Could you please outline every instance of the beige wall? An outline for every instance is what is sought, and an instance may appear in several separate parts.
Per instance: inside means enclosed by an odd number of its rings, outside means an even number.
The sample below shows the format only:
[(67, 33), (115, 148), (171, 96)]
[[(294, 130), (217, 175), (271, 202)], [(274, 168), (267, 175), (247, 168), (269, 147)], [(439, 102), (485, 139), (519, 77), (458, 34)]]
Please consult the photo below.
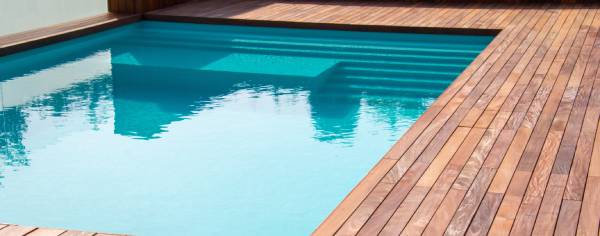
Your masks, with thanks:
[(64, 22), (76, 19), (95, 15), (107, 12), (107, 0), (0, 0), (0, 35), (4, 35), (28, 30), (55, 24)]

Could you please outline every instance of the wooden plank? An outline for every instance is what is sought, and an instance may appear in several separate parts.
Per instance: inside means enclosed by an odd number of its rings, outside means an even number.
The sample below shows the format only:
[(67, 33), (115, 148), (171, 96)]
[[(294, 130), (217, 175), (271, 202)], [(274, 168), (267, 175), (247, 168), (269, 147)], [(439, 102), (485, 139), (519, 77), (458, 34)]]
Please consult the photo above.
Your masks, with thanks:
[(61, 236), (93, 236), (96, 234), (94, 233), (81, 231), (73, 230), (69, 230), (61, 234), (59, 235)]
[[(413, 235), (420, 234), (423, 232), (438, 208), (449, 191), (454, 181), (458, 176), (460, 171), (467, 161), (476, 147), (477, 143), (485, 133), (485, 129), (473, 128), (448, 164), (444, 170), (427, 195), (416, 212), (415, 212), (410, 220), (402, 231), (402, 235)], [(404, 211), (400, 207), (397, 211)]]
[(577, 235), (588, 235), (592, 236), (596, 235), (600, 233), (599, 226), (600, 228), (600, 204), (597, 203), (600, 202), (600, 188), (597, 187), (600, 186), (600, 176), (589, 176), (587, 181), (587, 185), (583, 202), (581, 207), (581, 211), (577, 228)]
[(31, 227), (15, 225), (9, 225), (1, 229), (0, 230), (0, 235), (7, 236), (22, 236), (27, 234), (32, 231), (36, 229), (36, 227)]
[(404, 202), (397, 209), (394, 214), (387, 223), (380, 235), (392, 235), (397, 234), (402, 231), (404, 227), (416, 209), (420, 205), (421, 201), (431, 188), (443, 171), (460, 146), (463, 141), (470, 132), (470, 128), (459, 127), (453, 134), (449, 141), (445, 145), (438, 156), (428, 169), (419, 180), (416, 185), (411, 191)]
[[(570, 26), (566, 27), (567, 30), (560, 31), (558, 39), (563, 40), (555, 40), (548, 53), (546, 59), (538, 68), (536, 74), (545, 77), (544, 81), (530, 106), (526, 103), (522, 106), (517, 105), (515, 111), (521, 111), (529, 106), (525, 120), (520, 129), (517, 138), (521, 137), (524, 139), (514, 139), (512, 147), (517, 149), (509, 150), (508, 155), (513, 155), (520, 157), (518, 165), (511, 165), (508, 170), (515, 173), (512, 179), (508, 178), (495, 179), (503, 182), (493, 182), (492, 187), (497, 192), (502, 193), (506, 191), (504, 199), (499, 206), (498, 213), (495, 217), (490, 230), (490, 234), (507, 234), (511, 228), (513, 220), (516, 215), (523, 196), (533, 168), (528, 159), (537, 158), (536, 149), (541, 149), (541, 144), (528, 143), (526, 147), (523, 144), (535, 137), (536, 142), (546, 139), (541, 134), (535, 134), (536, 130), (540, 132), (546, 129), (542, 128), (533, 129), (536, 127), (544, 127), (550, 125), (539, 126), (538, 119), (541, 114), (548, 113), (553, 111), (552, 107), (548, 108), (550, 105), (542, 107), (552, 91), (562, 92), (560, 86), (553, 88), (558, 72), (562, 66), (562, 63), (575, 38), (575, 32), (579, 27), (579, 23), (574, 23), (576, 27)], [(577, 16), (580, 22), (584, 19), (574, 10), (570, 10), (570, 16), (566, 24), (570, 25)], [(532, 167), (530, 169), (524, 168), (525, 164)], [(506, 174), (503, 176), (511, 176)]]
[(39, 228), (38, 228), (33, 231), (27, 234), (27, 236), (57, 236), (65, 232), (66, 232), (66, 230), (58, 229)]
[[(428, 15), (425, 15), (419, 18), (415, 21), (409, 24), (409, 25), (413, 26), (428, 25), (436, 25), (433, 21), (446, 18), (442, 16), (450, 12), (451, 9), (448, 7), (441, 7), (437, 4), (432, 5), (434, 6), (430, 5), (426, 6), (429, 8)], [(431, 17), (427, 17), (430, 15), (437, 15), (442, 17), (435, 18)]]
[[(509, 139), (513, 142), (509, 145), (501, 142), (497, 142), (492, 152), (494, 156), (504, 155), (504, 158), (484, 199), (482, 205), (488, 206), (485, 212), (479, 210), (469, 230), (470, 234), (483, 231), (487, 232), (500, 204), (498, 194), (504, 195), (508, 187), (508, 184), (517, 166), (519, 159), (531, 132), (531, 127), (534, 126), (535, 119), (531, 118), (525, 119), (524, 127), (516, 129), (526, 116), (526, 112), (513, 112), (511, 119), (503, 132), (511, 132)], [(561, 30), (562, 24), (569, 12), (565, 11), (560, 14), (558, 20), (550, 34), (541, 46), (523, 74), (524, 78), (532, 78), (531, 82), (527, 87), (525, 91), (513, 90), (523, 94), (520, 98), (516, 107), (528, 107), (534, 99), (534, 96), (540, 87), (543, 76), (533, 76), (533, 71), (539, 68), (537, 73), (541, 74), (546, 72), (549, 66), (540, 66), (539, 62), (552, 60), (555, 54), (563, 39), (562, 37), (557, 37), (557, 33)], [(512, 101), (508, 101), (502, 105), (501, 110), (509, 110), (513, 109), (514, 105)], [(529, 110), (527, 118), (540, 113), (537, 109)], [(513, 197), (506, 197), (507, 201), (512, 204)], [(500, 211), (499, 216), (506, 215), (506, 212)], [(509, 100), (516, 97), (518, 96), (510, 96)], [(542, 102), (542, 99), (536, 99), (537, 102)], [(534, 104), (532, 107), (542, 107)], [(549, 46), (552, 41), (553, 47)], [(552, 81), (547, 79), (545, 82)]]
[[(518, 140), (526, 140), (529, 138), (527, 128), (534, 125), (526, 125), (525, 128), (517, 129), (516, 136), (512, 136), (514, 141), (510, 145), (506, 155), (496, 175), (489, 191), (481, 204), (486, 206), (486, 212), (479, 211), (473, 223), (471, 224), (470, 233), (485, 231), (488, 229), (492, 219), (499, 205), (497, 193), (503, 193), (506, 189), (511, 176), (515, 168), (521, 153), (525, 147), (524, 142)], [(534, 78), (521, 98), (516, 108), (529, 106), (533, 97), (540, 85), (541, 79), (540, 75)], [(532, 76), (533, 69), (537, 68), (540, 59), (546, 52), (548, 45), (543, 45), (532, 60), (527, 71), (523, 74), (526, 78)], [(521, 112), (515, 112), (511, 118), (514, 121), (510, 121), (506, 128), (505, 126), (505, 131), (515, 131), (518, 125), (524, 117), (525, 113)], [(556, 34), (556, 29), (560, 29), (562, 22), (564, 22), (564, 15), (561, 15), (558, 22), (549, 37), (544, 44), (551, 42)], [(506, 102), (501, 109), (503, 110), (507, 107), (511, 107), (513, 105), (505, 106), (513, 102)], [(546, 54), (545, 58), (552, 58), (554, 54)], [(530, 114), (538, 114), (537, 110), (532, 110)], [(554, 42), (562, 42), (560, 38)], [(540, 107), (535, 105), (532, 107)], [(506, 199), (514, 199), (510, 197)], [(530, 121), (534, 119), (527, 119)]]
[[(591, 147), (587, 148), (579, 145), (579, 152), (576, 156), (576, 147), (584, 120), (584, 117), (588, 103), (599, 61), (593, 58), (600, 56), (595, 54), (600, 53), (598, 50), (593, 50), (595, 44), (600, 46), (600, 42), (598, 32), (600, 25), (600, 16), (596, 13), (596, 18), (591, 26), (583, 49), (572, 76), (579, 76), (580, 71), (585, 70), (580, 87), (571, 112), (563, 139), (562, 140), (550, 178), (546, 192), (535, 224), (533, 233), (540, 235), (551, 235), (554, 231), (556, 224), (559, 219), (559, 208), (562, 214), (575, 215), (579, 215), (579, 209), (583, 196), (583, 192), (589, 161), (590, 155), (581, 155), (586, 153), (591, 154)], [(577, 222), (575, 221), (570, 228), (570, 234), (575, 234)], [(565, 96), (574, 96), (574, 87), (570, 90), (565, 91)], [(569, 181), (569, 189), (565, 194), (564, 198), (562, 197), (567, 185), (567, 172)], [(580, 204), (573, 204), (573, 201), (564, 201), (562, 210), (561, 205), (562, 199), (574, 200)], [(566, 228), (561, 228), (561, 234), (568, 234)], [(572, 169), (570, 165), (575, 158)], [(592, 111), (589, 115), (594, 116)], [(591, 130), (595, 130), (595, 126)]]
[[(497, 134), (490, 137), (488, 148), (480, 149), (486, 153), (480, 156), (486, 156), (491, 152), (483, 164), (483, 168), (481, 168), (463, 201), (453, 218), (445, 234), (464, 234), (470, 222), (483, 198), (497, 167), (500, 163), (503, 155), (499, 149), (494, 149), (500, 145), (505, 147), (508, 143), (504, 140), (510, 140), (513, 134), (510, 129), (499, 132), (493, 132)], [(533, 29), (530, 34), (530, 41), (537, 45), (544, 39), (554, 21), (549, 22), (547, 17), (539, 22), (538, 27)], [(525, 52), (516, 51), (512, 58), (520, 59), (520, 63), (507, 63), (504, 68), (508, 68), (512, 71), (517, 64), (527, 64), (533, 56), (538, 47), (528, 47), (529, 43), (520, 44), (528, 50)], [(490, 127), (493, 130), (499, 130), (503, 128), (510, 116), (510, 112), (501, 112), (493, 121)], [(506, 80), (505, 85), (509, 84), (510, 88), (516, 81)], [(488, 199), (499, 199), (498, 194), (493, 197), (489, 196)], [(503, 75), (516, 80), (517, 76)], [(491, 107), (495, 103), (489, 103)], [(519, 68), (515, 72), (519, 73)], [(490, 98), (485, 98), (488, 102)], [(494, 146), (490, 145), (494, 142)], [(503, 91), (508, 93), (508, 90)]]
[[(552, 26), (556, 26), (555, 22), (557, 14), (551, 14), (553, 17), (540, 34), (530, 34), (531, 38), (535, 42), (526, 41), (521, 45), (534, 45), (528, 47), (522, 48), (520, 52), (516, 52), (512, 57), (520, 61), (513, 60), (511, 63), (507, 63), (498, 74), (499, 77), (508, 77), (507, 81), (498, 89), (490, 88), (486, 95), (481, 98), (469, 112), (461, 123), (461, 126), (475, 126), (484, 128), (489, 126), (498, 111), (502, 108), (503, 111), (512, 111), (516, 102), (524, 92), (522, 90), (531, 78), (526, 75), (522, 76), (526, 66), (530, 64), (535, 52), (538, 48), (539, 42), (543, 40)], [(536, 27), (532, 32), (541, 31), (540, 27)], [(551, 18), (547, 14), (545, 17)], [(527, 72), (533, 73), (533, 70)]]
[[(477, 235), (488, 231), (491, 222), (491, 218), (495, 213), (503, 192), (498, 190), (498, 179), (509, 179), (515, 168), (507, 169), (507, 166), (516, 166), (516, 155), (509, 155), (516, 152), (513, 150), (524, 149), (525, 147), (522, 141), (510, 143), (513, 140), (523, 139), (525, 132), (521, 129), (517, 130), (515, 127), (523, 121), (524, 113), (518, 112), (512, 114), (510, 119), (492, 150), (490, 155), (497, 157), (509, 157), (503, 159), (491, 189), (480, 205), (487, 207), (478, 210), (478, 213), (471, 225), (469, 229), (469, 234)], [(527, 64), (524, 72), (517, 66), (512, 73), (521, 74), (522, 78), (515, 86), (506, 100), (501, 106), (500, 110), (508, 110), (512, 111), (516, 105), (523, 104), (530, 104), (534, 93), (539, 87), (541, 80), (532, 80), (534, 71), (539, 65), (551, 41), (553, 41), (557, 31), (560, 30), (565, 15), (561, 15), (557, 23), (549, 21), (554, 25), (549, 37), (544, 38), (543, 44), (538, 49), (534, 46), (529, 49), (537, 49), (536, 54), (528, 63), (520, 63), (520, 65)], [(492, 100), (486, 109), (486, 112), (495, 113), (494, 111), (501, 104), (496, 100)], [(491, 167), (495, 169), (498, 168), (498, 160), (488, 162), (485, 166)], [(478, 122), (480, 125), (482, 118), (487, 119), (484, 115)], [(532, 81), (526, 89), (526, 83)], [(528, 59), (531, 57), (525, 56), (524, 59)], [(519, 104), (514, 104), (520, 99)], [(537, 43), (532, 44), (537, 46)], [(495, 163), (493, 165), (488, 163)]]
[(579, 217), (579, 210), (581, 206), (581, 201), (565, 200), (562, 204), (560, 211), (560, 216), (558, 217), (558, 221), (561, 224), (553, 224), (549, 226), (556, 226), (554, 232), (547, 230), (544, 228), (539, 232), (548, 235), (575, 235), (576, 233)]
[[(534, 170), (523, 202), (517, 214), (511, 233), (516, 235), (531, 234), (547, 182), (549, 178), (563, 133), (572, 107), (575, 94), (568, 91), (572, 89), (576, 92), (582, 77), (583, 71), (582, 67), (574, 67), (581, 52), (590, 25), (595, 15), (587, 13), (583, 22), (582, 29), (577, 32), (575, 41), (560, 71), (558, 80), (559, 84), (555, 87), (546, 104), (547, 113), (542, 112), (540, 119), (545, 119), (536, 126), (542, 132), (547, 132), (542, 136), (546, 136), (545, 141), (540, 151), (540, 155)], [(580, 16), (585, 14), (581, 12)], [(546, 224), (550, 222), (543, 222)]]
[[(594, 145), (595, 132), (598, 120), (600, 116), (600, 81), (597, 75), (600, 62), (600, 41), (597, 35), (591, 58), (586, 69), (586, 78), (593, 81), (593, 86), (582, 85), (583, 88), (594, 87), (589, 98), (589, 102), (585, 104), (582, 102), (579, 109), (585, 110), (585, 114), (582, 127), (578, 141), (576, 145), (575, 157), (575, 161), (569, 175), (569, 179), (566, 187), (564, 199), (575, 200), (582, 200), (588, 171), (590, 167), (591, 156)], [(592, 27), (592, 29), (600, 33), (599, 27)], [(600, 20), (598, 14), (595, 20)]]
[(470, 28), (482, 28), (493, 20), (500, 16), (506, 11), (501, 5), (497, 4), (490, 8), (490, 12), (487, 14), (482, 15), (480, 18), (471, 25), (467, 26)]
[[(600, 179), (600, 125), (597, 125), (595, 139), (591, 158), (591, 162), (588, 174), (581, 210), (580, 217), (577, 228), (577, 235), (589, 235), (593, 236), (600, 233), (600, 204), (597, 203), (600, 202)], [(600, 73), (596, 73), (596, 81), (600, 80)]]

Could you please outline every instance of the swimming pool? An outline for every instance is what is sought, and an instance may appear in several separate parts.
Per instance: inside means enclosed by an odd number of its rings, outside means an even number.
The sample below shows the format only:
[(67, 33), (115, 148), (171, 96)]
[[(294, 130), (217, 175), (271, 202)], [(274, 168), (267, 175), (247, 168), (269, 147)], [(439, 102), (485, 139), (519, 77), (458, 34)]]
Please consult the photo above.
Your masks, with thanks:
[(403, 133), (428, 107), (493, 38), (484, 36), (384, 33), (212, 25), (145, 21), (77, 39), (0, 58), (0, 180), (0, 221), (17, 224), (143, 235), (278, 235), (307, 235), (322, 221)]

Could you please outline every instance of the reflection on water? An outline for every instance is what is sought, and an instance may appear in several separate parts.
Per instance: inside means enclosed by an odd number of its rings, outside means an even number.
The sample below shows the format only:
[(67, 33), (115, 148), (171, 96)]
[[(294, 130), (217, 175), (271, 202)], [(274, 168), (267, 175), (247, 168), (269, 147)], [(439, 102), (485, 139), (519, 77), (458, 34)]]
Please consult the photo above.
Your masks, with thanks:
[(23, 143), (23, 133), (27, 127), (26, 124), (26, 114), (19, 108), (9, 108), (3, 110), (0, 114), (2, 118), (1, 120), (0, 146), (4, 147), (0, 150), (5, 165), (14, 166), (28, 165), (29, 161), (25, 155), (25, 147)]
[[(28, 132), (37, 132), (30, 129), (30, 123), (39, 120), (60, 120), (71, 113), (82, 112), (86, 114), (89, 124), (93, 126), (107, 122), (109, 114), (99, 108), (101, 103), (105, 103), (112, 99), (112, 80), (107, 65), (88, 70), (90, 66), (95, 66), (110, 59), (110, 54), (105, 52), (94, 53), (87, 51), (87, 57), (75, 62), (58, 63), (54, 66), (29, 73), (24, 73), (9, 79), (0, 77), (0, 138), (0, 153), (5, 165), (10, 167), (27, 166), (30, 162), (27, 156), (29, 149), (23, 136)], [(44, 127), (44, 132), (54, 132), (58, 137), (66, 124), (62, 123), (55, 123), (48, 127)], [(11, 68), (5, 67), (3, 71), (7, 75), (11, 75)], [(98, 69), (101, 73), (95, 73)]]
[[(379, 43), (360, 38), (361, 33), (339, 33), (359, 46), (340, 45), (331, 32), (310, 31), (315, 39), (306, 38), (295, 31), (258, 29), (255, 35), (245, 29), (232, 27), (233, 34), (220, 28), (160, 23), (143, 23), (58, 45), (0, 59), (0, 158), (4, 164), (0, 168), (0, 200), (7, 203), (0, 206), (0, 218), (15, 223), (148, 235), (161, 233), (160, 225), (194, 225), (200, 220), (211, 227), (184, 229), (183, 234), (249, 234), (276, 235), (292, 232), (301, 236), (309, 233), (391, 145), (406, 130), (480, 50), (449, 36), (439, 38), (453, 50), (421, 58), (437, 45), (435, 40), (420, 46), (425, 49), (397, 49), (415, 44), (384, 35)], [(36, 215), (20, 210), (26, 205), (36, 206)], [(409, 40), (422, 41), (421, 36), (397, 36)], [(115, 214), (115, 210), (124, 208), (132, 211), (122, 215)], [(227, 222), (246, 222), (234, 228), (227, 226)], [(375, 45), (388, 45), (384, 52), (378, 52)], [(262, 30), (279, 37), (269, 39)], [(87, 214), (94, 212), (93, 221)]]
[[(18, 94), (3, 93), (2, 100), (20, 100), (6, 96), (21, 96), (30, 93), (29, 101), (24, 101), (20, 104), (4, 104), (0, 114), (2, 157), (8, 166), (28, 165), (27, 148), (22, 137), (28, 130), (28, 123), (40, 119), (54, 119), (59, 120), (73, 113), (82, 113), (86, 114), (90, 129), (97, 129), (99, 125), (114, 120), (114, 134), (140, 139), (151, 139), (160, 138), (161, 133), (168, 131), (168, 124), (190, 118), (204, 109), (219, 107), (224, 98), (243, 91), (259, 96), (266, 96), (275, 101), (279, 100), (282, 95), (290, 95), (299, 96), (293, 101), (307, 103), (310, 112), (314, 133), (314, 138), (322, 142), (343, 143), (352, 146), (354, 133), (363, 110), (372, 114), (376, 121), (386, 125), (391, 130), (400, 130), (400, 126), (411, 123), (414, 119), (413, 114), (419, 114), (435, 98), (428, 96), (421, 98), (370, 95), (361, 91), (349, 92), (330, 91), (329, 84), (334, 82), (327, 79), (328, 73), (317, 79), (318, 83), (308, 83), (301, 78), (271, 75), (234, 73), (165, 68), (149, 66), (136, 66), (121, 64), (110, 64), (110, 70), (85, 78), (76, 78), (70, 83), (64, 83), (64, 87), (47, 89), (14, 85), (14, 81), (33, 78), (50, 70), (59, 70), (64, 69), (63, 64), (0, 83), (2, 91), (11, 90)], [(107, 53), (86, 56), (78, 62), (67, 62), (75, 65), (95, 57), (105, 57)], [(62, 129), (66, 124), (59, 122), (53, 124), (55, 129)], [(69, 76), (69, 70), (62, 70), (62, 76)], [(41, 90), (23, 92), (23, 89)], [(49, 132), (61, 132), (57, 130)]]

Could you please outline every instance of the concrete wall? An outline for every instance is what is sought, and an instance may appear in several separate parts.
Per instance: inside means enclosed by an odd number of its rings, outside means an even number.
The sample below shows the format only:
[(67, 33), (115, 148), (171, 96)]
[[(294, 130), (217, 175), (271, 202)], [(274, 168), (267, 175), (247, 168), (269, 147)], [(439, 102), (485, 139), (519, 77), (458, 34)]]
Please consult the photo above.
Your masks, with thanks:
[(0, 35), (3, 35), (20, 32), (73, 20), (96, 15), (107, 12), (107, 0), (0, 0)]

